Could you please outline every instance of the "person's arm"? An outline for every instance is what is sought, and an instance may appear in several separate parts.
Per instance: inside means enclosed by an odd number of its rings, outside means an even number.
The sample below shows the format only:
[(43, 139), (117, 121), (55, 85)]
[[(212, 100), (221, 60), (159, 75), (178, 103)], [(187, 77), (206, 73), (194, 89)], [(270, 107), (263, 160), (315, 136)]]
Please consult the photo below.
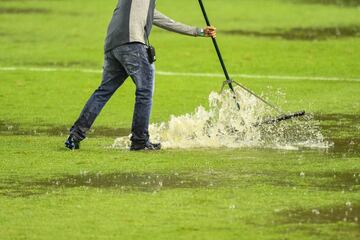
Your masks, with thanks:
[(203, 29), (196, 27), (186, 25), (182, 23), (177, 22), (166, 16), (160, 12), (155, 9), (154, 15), (154, 19), (153, 21), (154, 25), (164, 29), (170, 31), (186, 35), (193, 36), (215, 37), (216, 37), (216, 29), (213, 27), (207, 27)]

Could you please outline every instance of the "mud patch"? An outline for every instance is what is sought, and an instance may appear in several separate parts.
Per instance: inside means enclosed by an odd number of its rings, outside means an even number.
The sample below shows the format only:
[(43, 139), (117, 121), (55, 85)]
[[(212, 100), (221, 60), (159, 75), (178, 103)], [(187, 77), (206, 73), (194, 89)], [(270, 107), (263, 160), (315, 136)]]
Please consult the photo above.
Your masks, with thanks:
[(321, 28), (317, 27), (305, 28), (293, 28), (288, 30), (286, 29), (276, 29), (272, 32), (267, 32), (244, 30), (239, 29), (235, 30), (225, 30), (220, 32), (230, 35), (251, 36), (256, 37), (279, 38), (290, 40), (301, 40), (305, 41), (322, 40), (343, 38), (352, 37), (360, 37), (360, 26), (356, 25), (354, 26), (349, 26), (327, 27)]
[[(17, 123), (13, 123), (8, 121), (0, 121), (0, 135), (14, 135), (37, 136), (65, 136), (69, 134), (69, 126), (63, 125), (56, 125), (46, 124), (30, 126), (26, 125), (26, 126), (21, 125)], [(115, 137), (120, 135), (123, 136), (128, 136), (131, 131), (127, 128), (113, 128), (97, 126), (90, 130), (88, 136), (98, 137), (102, 136), (111, 137)]]
[(5, 181), (7, 184), (0, 185), (0, 195), (11, 197), (25, 197), (50, 193), (59, 190), (67, 188), (87, 188), (104, 189), (124, 191), (132, 191), (151, 192), (169, 189), (182, 188), (205, 188), (214, 186), (214, 182), (209, 180), (202, 180), (190, 173), (175, 173), (168, 175), (152, 173), (138, 173), (134, 172), (124, 173), (111, 173), (107, 174), (97, 173), (89, 173), (85, 171), (77, 175), (69, 175), (56, 178), (27, 181), (22, 183), (18, 182), (13, 183), (9, 180)]
[(49, 9), (39, 8), (10, 8), (0, 7), (0, 14), (47, 14), (51, 12)]
[(360, 6), (360, 0), (291, 0), (292, 2), (297, 3), (301, 3), (316, 4), (331, 5), (335, 5), (345, 7), (353, 7)]

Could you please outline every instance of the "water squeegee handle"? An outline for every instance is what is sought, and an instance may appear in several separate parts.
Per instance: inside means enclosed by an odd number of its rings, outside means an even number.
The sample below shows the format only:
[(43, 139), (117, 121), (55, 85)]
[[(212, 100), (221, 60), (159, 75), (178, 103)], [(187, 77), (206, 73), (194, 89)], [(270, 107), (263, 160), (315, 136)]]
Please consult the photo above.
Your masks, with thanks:
[[(212, 41), (217, 53), (219, 59), (224, 73), (227, 81), (228, 80), (232, 80), (230, 78), (227, 70), (223, 59), (218, 45), (216, 40), (217, 39), (212, 37)], [(211, 26), (210, 22), (208, 17), (204, 6), (202, 0), (198, 0), (203, 14), (206, 22), (207, 26)], [(233, 88), (232, 83), (229, 81), (228, 84), (231, 90), (234, 91)]]
[(303, 116), (305, 115), (305, 111), (299, 111), (294, 113), (282, 115), (277, 117), (278, 118), (273, 119), (269, 119), (259, 124), (256, 124), (256, 126), (258, 126), (264, 124), (272, 124), (291, 119)]

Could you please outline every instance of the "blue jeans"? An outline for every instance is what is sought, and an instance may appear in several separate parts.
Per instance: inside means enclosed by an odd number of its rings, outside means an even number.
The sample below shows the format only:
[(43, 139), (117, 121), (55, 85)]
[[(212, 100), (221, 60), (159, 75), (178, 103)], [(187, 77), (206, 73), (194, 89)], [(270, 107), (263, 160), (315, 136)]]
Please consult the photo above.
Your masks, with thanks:
[(86, 132), (89, 130), (102, 109), (113, 94), (124, 82), (130, 76), (136, 86), (136, 98), (133, 117), (132, 128), (132, 134), (131, 141), (135, 143), (142, 144), (149, 140), (149, 134), (148, 129), (150, 116), (152, 105), (152, 98), (154, 90), (154, 64), (150, 64), (147, 56), (146, 45), (139, 43), (130, 43), (118, 47), (110, 51), (105, 53), (105, 57), (103, 69), (103, 78), (101, 83), (97, 90), (92, 95), (86, 104), (79, 117), (72, 127), (70, 132), (76, 140), (81, 141), (86, 137)]

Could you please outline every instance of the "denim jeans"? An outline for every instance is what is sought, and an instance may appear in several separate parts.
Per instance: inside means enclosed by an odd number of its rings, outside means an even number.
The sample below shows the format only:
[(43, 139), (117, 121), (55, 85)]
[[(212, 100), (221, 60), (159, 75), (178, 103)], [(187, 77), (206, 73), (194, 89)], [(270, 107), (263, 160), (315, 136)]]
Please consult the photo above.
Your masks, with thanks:
[(149, 134), (148, 129), (150, 116), (152, 105), (152, 98), (154, 90), (154, 64), (150, 64), (147, 56), (146, 45), (139, 43), (129, 43), (118, 47), (110, 51), (105, 53), (102, 82), (98, 88), (92, 95), (86, 104), (79, 117), (70, 130), (70, 134), (72, 134), (76, 140), (80, 141), (84, 139), (88, 130), (89, 130), (102, 109), (113, 94), (124, 82), (130, 76), (136, 86), (136, 98), (133, 116), (131, 141), (140, 144), (145, 143), (149, 138)]

